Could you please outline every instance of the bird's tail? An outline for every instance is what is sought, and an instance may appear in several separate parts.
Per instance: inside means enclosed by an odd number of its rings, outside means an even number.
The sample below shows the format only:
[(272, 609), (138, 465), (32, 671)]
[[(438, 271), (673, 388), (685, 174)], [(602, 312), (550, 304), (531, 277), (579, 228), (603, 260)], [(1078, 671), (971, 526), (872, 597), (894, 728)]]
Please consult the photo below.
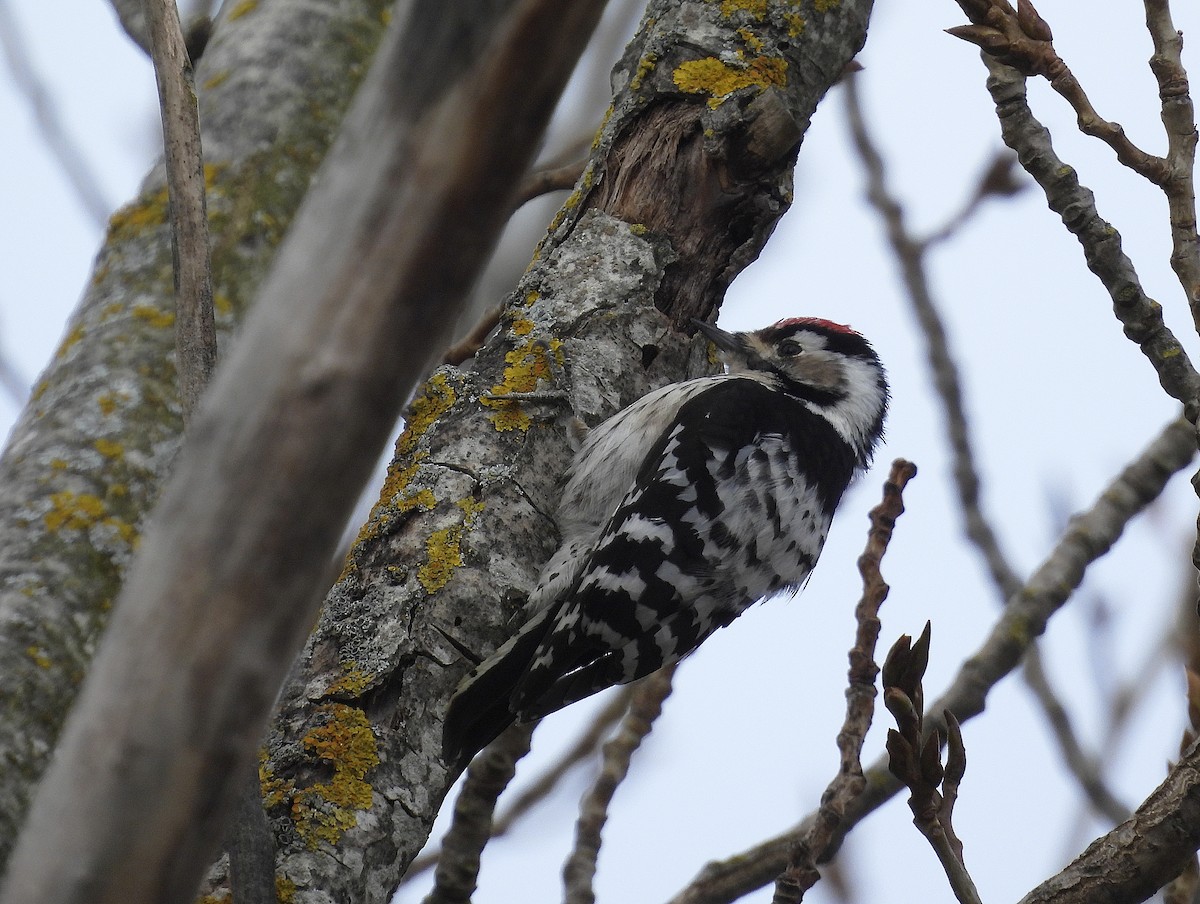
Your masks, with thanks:
[(552, 624), (558, 607), (551, 607), (539, 613), (522, 627), (519, 632), (463, 679), (449, 705), (443, 728), (443, 759), (448, 766), (460, 769), (516, 719), (511, 704), (514, 690), (523, 677)]

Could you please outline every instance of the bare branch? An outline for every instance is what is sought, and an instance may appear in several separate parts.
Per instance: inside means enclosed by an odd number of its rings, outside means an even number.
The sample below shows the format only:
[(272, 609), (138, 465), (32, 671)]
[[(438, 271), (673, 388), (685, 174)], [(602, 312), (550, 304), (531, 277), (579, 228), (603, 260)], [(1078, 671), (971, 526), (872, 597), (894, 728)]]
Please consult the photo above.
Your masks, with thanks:
[(1160, 785), (1130, 818), (1094, 842), (1070, 865), (1021, 899), (1020, 904), (1120, 904), (1145, 900), (1179, 874), (1200, 844), (1200, 744), (1193, 744)]
[[(537, 804), (549, 796), (569, 771), (590, 756), (598, 747), (610, 728), (621, 718), (629, 707), (633, 688), (627, 685), (620, 687), (570, 748), (563, 753), (559, 760), (549, 767), (518, 796), (495, 820), (491, 834), (492, 839), (503, 836), (527, 813)], [(437, 863), (441, 855), (439, 850), (414, 858), (402, 882), (406, 884)]]
[(1019, 72), (983, 54), (990, 73), (987, 84), (993, 98), (1005, 143), (1016, 152), (1022, 165), (1045, 191), (1050, 208), (1061, 216), (1066, 227), (1081, 243), (1088, 267), (1099, 278), (1113, 301), (1114, 311), (1128, 338), (1136, 342), (1154, 367), (1165, 391), (1183, 404), (1189, 421), (1196, 422), (1200, 378), (1181, 345), (1163, 321), (1160, 305), (1146, 295), (1131, 261), (1123, 252), (1118, 232), (1098, 215), (1093, 193), (1079, 183), (1077, 174), (1056, 155), (1049, 132), (1033, 115), (1027, 101), (1025, 79)]
[(1197, 139), (1196, 119), (1187, 74), (1182, 62), (1182, 37), (1173, 24), (1168, 0), (1145, 0), (1146, 22), (1154, 47), (1149, 65), (1157, 81), (1162, 108), (1162, 119), (1168, 139), (1167, 176), (1162, 186), (1167, 198), (1172, 234), (1171, 264), (1186, 294), (1196, 327), (1200, 331), (1200, 240), (1197, 235), (1197, 215), (1194, 179)]
[(849, 804), (862, 790), (864, 783), (861, 762), (862, 746), (874, 714), (875, 680), (879, 671), (874, 659), (880, 628), (878, 612), (890, 589), (882, 577), (880, 565), (889, 544), (896, 521), (904, 510), (902, 493), (906, 485), (916, 474), (916, 465), (898, 458), (893, 464), (884, 488), (883, 501), (871, 510), (867, 547), (858, 562), (863, 584), (863, 593), (856, 607), (857, 630), (854, 647), (849, 651), (849, 662), (846, 715), (837, 739), (840, 755), (839, 772), (827, 786), (811, 829), (795, 846), (786, 869), (777, 879), (773, 904), (797, 904), (820, 877), (815, 860), (828, 846)]
[(175, 312), (176, 366), (185, 422), (189, 420), (215, 366), (217, 354), (207, 216), (204, 163), (193, 75), (175, 0), (146, 0), (145, 9), (160, 102), (172, 232), (176, 307)]
[[(1171, 423), (1101, 494), (1091, 509), (1076, 516), (1051, 553), (1002, 612), (984, 644), (964, 662), (949, 689), (927, 709), (935, 715), (948, 710), (962, 723), (981, 712), (991, 688), (1018, 665), (1031, 642), (1043, 633), (1047, 623), (1079, 584), (1089, 564), (1104, 555), (1119, 538), (1128, 522), (1160, 494), (1171, 476), (1189, 465), (1195, 454), (1195, 436), (1191, 424), (1180, 420)], [(708, 864), (692, 882), (671, 900), (671, 904), (727, 904), (771, 881), (785, 867), (790, 850), (816, 817), (811, 815), (798, 826), (729, 859)], [(869, 813), (891, 798), (901, 787), (881, 762), (866, 769), (867, 789), (848, 809), (839, 837)], [(929, 717), (930, 729), (942, 728), (941, 719)], [(824, 856), (832, 855), (837, 839)]]
[[(17, 845), (0, 899), (9, 903), (189, 901), (218, 841), (229, 798), (229, 776), (249, 762), (282, 680), (309, 628), (329, 580), (328, 566), (343, 526), (404, 399), (441, 348), (474, 278), (507, 215), (512, 182), (525, 170), (556, 99), (603, 6), (523, 0), (448, 11), (438, 0), (417, 0), (395, 21), (347, 118), (342, 137), (277, 259), (239, 344), (211, 387), (212, 404), (200, 410), (127, 580), (103, 643)], [(365, 718), (359, 709), (329, 707), (334, 732)], [(447, 246), (458, 251), (452, 256), (430, 252)], [(541, 66), (520, 65), (535, 55)]]
[(608, 816), (608, 809), (618, 787), (627, 775), (632, 756), (652, 729), (654, 722), (661, 713), (663, 702), (672, 691), (672, 681), (677, 665), (670, 665), (642, 679), (634, 690), (628, 711), (616, 736), (604, 745), (602, 769), (594, 785), (582, 800), (577, 824), (575, 845), (564, 866), (565, 904), (594, 904), (595, 897), (592, 885), (602, 839), (601, 833)]
[(493, 815), (496, 801), (515, 775), (516, 764), (529, 750), (535, 723), (513, 724), (472, 761), (462, 790), (456, 802), (452, 824), (443, 841), (442, 853), (437, 863), (434, 888), (425, 899), (425, 904), (469, 904), (476, 887), (482, 850), (493, 835)]
[[(951, 451), (955, 484), (968, 538), (983, 557), (1002, 604), (1018, 592), (1023, 584), (1002, 548), (982, 505), (981, 482), (971, 442), (959, 371), (951, 353), (945, 327), (927, 278), (926, 258), (932, 242), (945, 235), (945, 227), (923, 242), (914, 238), (906, 227), (903, 207), (887, 188), (884, 162), (868, 132), (857, 90), (857, 77), (846, 79), (846, 105), (853, 138), (868, 177), (868, 198), (886, 224), (889, 240), (902, 271), (906, 292), (925, 337), (928, 360), (943, 410)], [(1086, 755), (1071, 725), (1068, 714), (1051, 687), (1041, 666), (1040, 651), (1035, 643), (1028, 651), (1024, 673), (1029, 685), (1048, 718), (1067, 765), (1076, 776), (1094, 807), (1118, 823), (1129, 813), (1106, 787), (1095, 759)], [(1001, 160), (996, 161), (974, 198), (985, 197), (993, 184), (1003, 194), (1012, 183)], [(965, 212), (950, 222), (960, 222)]]
[(949, 33), (981, 47), (986, 54), (1002, 64), (1013, 67), (1026, 76), (1043, 75), (1054, 90), (1067, 100), (1076, 114), (1079, 129), (1086, 134), (1099, 138), (1111, 147), (1120, 162), (1157, 185), (1161, 185), (1167, 176), (1167, 164), (1165, 160), (1142, 151), (1126, 135), (1120, 125), (1106, 120), (1097, 113), (1075, 76), (1053, 48), (1051, 29), (1028, 0), (1024, 0), (1015, 11), (1006, 0), (990, 0), (980, 3), (959, 0), (959, 4), (971, 19), (972, 25), (948, 29)]
[(514, 207), (518, 207), (539, 196), (554, 191), (571, 190), (581, 176), (587, 163), (587, 158), (562, 165), (536, 170), (526, 175), (518, 187)]

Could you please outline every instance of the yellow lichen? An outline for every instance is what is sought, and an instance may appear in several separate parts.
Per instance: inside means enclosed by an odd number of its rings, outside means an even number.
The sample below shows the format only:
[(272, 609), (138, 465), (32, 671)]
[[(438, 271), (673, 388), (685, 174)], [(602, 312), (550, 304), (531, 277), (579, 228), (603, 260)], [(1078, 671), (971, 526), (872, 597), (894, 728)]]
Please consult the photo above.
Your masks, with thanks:
[(787, 26), (787, 32), (789, 36), (795, 38), (802, 34), (806, 26), (805, 20), (801, 14), (797, 13), (783, 13), (783, 19)]
[(86, 529), (104, 517), (106, 509), (103, 500), (92, 494), (78, 494), (67, 491), (51, 494), (52, 509), (44, 515), (44, 522), (47, 529), (55, 533), (63, 529)]
[(105, 501), (92, 494), (61, 491), (51, 495), (51, 508), (43, 518), (46, 528), (54, 534), (64, 529), (85, 530), (98, 525), (114, 530), (120, 539), (132, 546), (136, 547), (138, 540), (136, 528), (125, 520), (108, 514)]
[(258, 0), (242, 0), (231, 9), (228, 18), (232, 22), (252, 12), (257, 8)]
[(45, 670), (51, 667), (51, 661), (43, 649), (36, 645), (31, 645), (26, 648), (27, 654), (39, 668)]
[(147, 228), (161, 226), (167, 222), (168, 210), (168, 190), (164, 187), (143, 198), (135, 201), (117, 210), (109, 220), (108, 230), (110, 242), (120, 234), (126, 232), (139, 233)]
[(769, 87), (787, 85), (787, 63), (783, 59), (759, 56), (744, 66), (733, 66), (714, 57), (710, 57), (684, 62), (674, 71), (673, 81), (684, 92), (711, 95), (707, 102), (710, 108), (715, 109), (730, 95), (743, 88), (756, 87), (761, 91)]
[(52, 470), (58, 472), (64, 471), (68, 468), (68, 463), (65, 459), (58, 457), (51, 459), (49, 465)]
[(525, 306), (528, 307), (532, 306), (540, 297), (540, 293), (536, 290), (531, 290), (526, 293), (524, 301)]
[(646, 225), (639, 223), (630, 224), (629, 230), (633, 235), (641, 237), (645, 235), (650, 231)]
[(75, 323), (64, 338), (54, 355), (58, 359), (62, 359), (67, 354), (69, 350), (83, 338), (85, 331), (82, 323)]
[(229, 70), (223, 70), (218, 72), (204, 82), (202, 86), (203, 90), (213, 90), (228, 80), (230, 74)]
[(292, 804), (292, 812), (298, 832), (311, 849), (316, 849), (320, 840), (335, 844), (345, 832), (356, 824), (356, 811), (369, 809), (372, 803), (372, 788), (364, 779), (379, 763), (377, 743), (366, 715), (362, 710), (342, 703), (331, 703), (318, 708), (329, 716), (328, 722), (311, 729), (301, 741), (309, 753), (333, 768), (333, 775), (328, 782), (318, 783), (298, 792)]
[(521, 336), (529, 334), (535, 328), (535, 324), (527, 318), (517, 318), (512, 323), (511, 328), (511, 332), (516, 335)]
[(370, 684), (372, 680), (372, 676), (356, 668), (351, 668), (346, 669), (327, 689), (324, 693), (328, 696), (342, 695), (357, 696), (363, 692)]
[(736, 33), (747, 46), (753, 51), (758, 52), (763, 47), (764, 43), (762, 39), (748, 28), (742, 27), (737, 29)]
[(101, 438), (94, 441), (93, 446), (101, 455), (114, 460), (119, 461), (124, 458), (124, 448), (123, 444), (105, 438)]
[[(630, 91), (637, 91), (641, 86), (646, 76), (653, 72), (658, 60), (657, 54), (649, 53), (640, 60), (637, 68), (629, 84)], [(607, 118), (611, 115), (611, 106), (605, 116), (604, 122), (607, 122)]]
[(534, 391), (542, 380), (549, 381), (552, 375), (551, 354), (558, 365), (563, 364), (562, 341), (555, 339), (546, 344), (535, 340), (529, 340), (505, 355), (506, 364), (502, 382), (493, 386), (490, 391), (491, 398), (481, 398), (481, 404), (498, 410), (490, 418), (498, 431), (516, 430), (527, 431), (532, 424), (531, 419), (521, 410), (519, 400), (511, 400), (497, 397)]
[(483, 502), (470, 498), (456, 503), (464, 514), (463, 521), (459, 524), (432, 532), (426, 543), (427, 560), (418, 571), (418, 579), (427, 593), (433, 593), (443, 588), (449, 581), (453, 573), (462, 563), (462, 543), (465, 533), (470, 530), (477, 516), (485, 507)]
[(839, 4), (839, 0), (813, 0), (813, 7), (819, 12), (824, 13), (836, 8)]
[(102, 414), (106, 416), (111, 415), (117, 406), (117, 398), (112, 392), (105, 392), (96, 397), (96, 402)]
[(721, 15), (728, 17), (740, 10), (749, 13), (754, 19), (762, 19), (767, 10), (767, 0), (721, 0)]
[(606, 127), (614, 111), (614, 106), (610, 104), (603, 115), (602, 120), (593, 139), (590, 150), (594, 151), (598, 148)]
[(131, 313), (134, 318), (147, 323), (152, 327), (164, 329), (173, 328), (175, 321), (175, 315), (173, 311), (163, 310), (152, 305), (144, 304), (136, 304), (131, 308)]
[(420, 438), (437, 419), (457, 401), (457, 394), (444, 373), (435, 373), (422, 388), (421, 394), (414, 399), (410, 406), (405, 429), (396, 445), (396, 455), (407, 455), (414, 450)]
[(292, 881), (284, 877), (278, 876), (275, 879), (276, 893), (279, 904), (293, 904), (297, 888), (296, 884)]

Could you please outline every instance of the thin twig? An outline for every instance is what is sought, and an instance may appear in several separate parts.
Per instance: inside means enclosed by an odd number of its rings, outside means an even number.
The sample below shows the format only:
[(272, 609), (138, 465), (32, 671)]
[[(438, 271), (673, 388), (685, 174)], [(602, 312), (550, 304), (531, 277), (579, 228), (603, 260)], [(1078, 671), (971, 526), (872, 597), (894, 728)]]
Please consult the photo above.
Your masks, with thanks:
[(205, 192), (205, 178), (198, 112), (192, 70), (175, 0), (147, 0), (146, 11), (161, 109), (172, 231), (176, 301), (175, 321), (176, 357), (181, 403), (187, 421), (215, 368), (217, 351)]
[(1054, 90), (1067, 100), (1076, 114), (1078, 127), (1086, 134), (1099, 138), (1111, 147), (1120, 162), (1156, 184), (1161, 184), (1167, 173), (1167, 161), (1143, 151), (1130, 140), (1120, 125), (1109, 121), (1099, 115), (1071, 70), (1054, 49), (1050, 27), (1036, 11), (1029, 0), (1023, 0), (1015, 10), (1006, 0), (959, 0), (959, 4), (971, 21), (971, 25), (948, 29), (949, 33), (979, 46), (993, 58), (1020, 71), (1026, 76), (1043, 75)]
[[(950, 687), (928, 710), (935, 715), (949, 709), (961, 723), (982, 712), (989, 691), (1018, 665), (1031, 642), (1043, 633), (1048, 622), (1082, 580), (1088, 566), (1109, 551), (1132, 518), (1159, 496), (1170, 477), (1190, 464), (1195, 454), (1195, 435), (1191, 424), (1179, 419), (1169, 424), (1155, 440), (1105, 488), (1092, 508), (1076, 516), (1051, 553), (1012, 601), (1004, 608), (984, 644), (964, 662)], [(773, 880), (785, 866), (791, 850), (816, 817), (812, 814), (794, 828), (726, 860), (708, 864), (690, 884), (671, 900), (671, 904), (728, 904)], [(837, 837), (823, 856), (831, 856), (840, 838), (869, 813), (891, 798), (901, 787), (882, 762), (865, 769), (866, 791), (849, 807)], [(930, 728), (940, 728), (941, 719), (930, 717)]]
[(589, 159), (583, 158), (563, 165), (535, 170), (527, 174), (518, 187), (513, 203), (514, 208), (520, 207), (532, 199), (554, 191), (571, 190), (582, 174)]
[(451, 365), (459, 365), (474, 356), (483, 346), (487, 337), (500, 321), (504, 309), (502, 305), (496, 305), (485, 312), (478, 322), (465, 337), (447, 349), (443, 357), (443, 363)]
[(95, 226), (102, 229), (114, 205), (105, 197), (98, 180), (85, 157), (78, 149), (68, 134), (48, 91), (37, 74), (25, 50), (24, 41), (15, 18), (7, 2), (0, 2), (0, 45), (13, 83), (29, 103), (38, 129), (46, 146), (58, 163), (81, 206)]
[(511, 725), (470, 764), (466, 780), (455, 805), (452, 824), (443, 839), (442, 852), (435, 871), (435, 885), (423, 904), (469, 904), (477, 883), (481, 851), (492, 836), (492, 822), (496, 800), (514, 776), (517, 762), (528, 752), (533, 730), (537, 722)]
[(923, 677), (928, 664), (931, 627), (927, 621), (923, 632), (915, 643), (905, 634), (891, 647), (883, 667), (884, 703), (896, 722), (897, 728), (888, 732), (886, 745), (889, 771), (910, 790), (909, 804), (914, 824), (930, 844), (941, 864), (957, 900), (965, 904), (980, 904), (978, 892), (963, 860), (963, 844), (953, 830), (952, 817), (959, 786), (966, 769), (966, 755), (959, 726), (951, 712), (942, 712), (947, 754), (944, 766), (939, 751), (944, 738), (938, 729), (927, 730), (924, 707)]
[(811, 829), (795, 847), (786, 869), (777, 879), (773, 904), (799, 904), (805, 893), (821, 877), (816, 867), (816, 857), (827, 848), (849, 802), (862, 792), (864, 782), (861, 761), (862, 746), (873, 717), (876, 692), (875, 681), (879, 670), (874, 659), (880, 628), (878, 612), (890, 589), (880, 573), (881, 562), (889, 544), (896, 521), (904, 509), (902, 494), (906, 485), (916, 474), (916, 465), (898, 458), (894, 463), (885, 485), (881, 503), (871, 510), (867, 547), (857, 563), (863, 582), (863, 593), (855, 610), (857, 627), (854, 647), (849, 651), (849, 662), (846, 717), (837, 738), (840, 755), (839, 771), (823, 793), (817, 815)]
[(1200, 330), (1200, 239), (1197, 234), (1197, 216), (1194, 177), (1197, 142), (1196, 118), (1187, 75), (1182, 62), (1182, 37), (1173, 24), (1168, 0), (1145, 0), (1146, 24), (1155, 48), (1149, 64), (1158, 84), (1168, 148), (1166, 156), (1167, 177), (1162, 186), (1167, 199), (1172, 233), (1171, 264), (1186, 293), (1195, 323)]
[[(633, 688), (623, 685), (586, 728), (571, 748), (564, 752), (557, 762), (550, 766), (495, 819), (491, 835), (493, 839), (503, 836), (527, 813), (537, 804), (548, 797), (570, 770), (588, 758), (597, 749), (609, 730), (628, 709)], [(440, 849), (414, 858), (401, 883), (407, 883), (435, 865), (441, 855)]]
[[(1024, 584), (1005, 554), (983, 508), (979, 473), (972, 447), (959, 370), (951, 354), (944, 323), (929, 284), (926, 265), (930, 242), (942, 238), (944, 228), (925, 241), (916, 240), (906, 227), (903, 207), (887, 188), (884, 162), (868, 131), (857, 91), (857, 78), (846, 79), (846, 106), (854, 143), (868, 177), (868, 199), (885, 223), (893, 252), (901, 266), (906, 292), (925, 336), (927, 356), (942, 407), (953, 461), (953, 474), (968, 539), (982, 555), (1002, 604), (1013, 597)], [(1096, 758), (1086, 755), (1073, 729), (1066, 710), (1046, 678), (1037, 644), (1030, 646), (1023, 675), (1046, 715), (1068, 768), (1073, 772), (1094, 807), (1117, 823), (1129, 813), (1106, 787)], [(994, 176), (995, 164), (983, 184), (1009, 185), (1012, 177)], [(974, 197), (985, 196), (981, 188)]]
[(581, 802), (574, 849), (566, 861), (563, 872), (566, 904), (594, 904), (593, 880), (602, 839), (601, 835), (615, 791), (628, 773), (631, 757), (651, 730), (662, 709), (663, 702), (672, 690), (672, 678), (678, 666), (671, 665), (651, 674), (640, 682), (633, 693), (628, 712), (616, 736), (603, 746), (603, 767), (594, 785)]
[(1027, 102), (1025, 79), (1018, 71), (983, 54), (990, 73), (987, 84), (993, 98), (1005, 143), (1016, 152), (1022, 165), (1046, 193), (1048, 206), (1062, 217), (1065, 226), (1082, 244), (1087, 265), (1108, 291), (1126, 336), (1138, 344), (1155, 369), (1162, 387), (1185, 406), (1185, 415), (1194, 423), (1198, 414), (1197, 399), (1200, 395), (1200, 376), (1177, 339), (1164, 323), (1160, 306), (1146, 294), (1131, 261), (1122, 251), (1119, 233), (1098, 214), (1093, 193), (1079, 183), (1076, 172), (1056, 155), (1049, 132), (1034, 116)]

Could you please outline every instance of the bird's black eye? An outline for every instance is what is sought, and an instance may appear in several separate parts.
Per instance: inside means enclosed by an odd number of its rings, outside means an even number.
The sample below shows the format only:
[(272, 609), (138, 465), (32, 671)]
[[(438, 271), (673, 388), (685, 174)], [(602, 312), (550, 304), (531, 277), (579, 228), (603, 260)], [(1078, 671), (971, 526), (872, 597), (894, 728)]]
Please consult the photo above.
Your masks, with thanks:
[(779, 343), (778, 348), (779, 353), (786, 357), (794, 357), (800, 355), (804, 350), (803, 346), (798, 341), (791, 339), (785, 339)]

